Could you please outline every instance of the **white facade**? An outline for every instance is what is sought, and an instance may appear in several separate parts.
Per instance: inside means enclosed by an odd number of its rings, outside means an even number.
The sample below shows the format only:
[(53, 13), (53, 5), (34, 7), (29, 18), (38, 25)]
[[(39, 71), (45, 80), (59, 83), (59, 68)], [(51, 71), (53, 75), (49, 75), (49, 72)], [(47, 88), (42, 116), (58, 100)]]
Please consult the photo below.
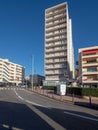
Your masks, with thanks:
[(69, 80), (73, 78), (74, 78), (74, 54), (72, 40), (72, 34), (71, 19), (69, 19), (68, 12), (68, 6), (66, 2), (61, 4), (60, 4), (56, 6), (49, 8), (45, 10), (45, 80), (48, 81), (64, 81)]
[(98, 46), (92, 46), (94, 47), (83, 48), (79, 49), (79, 69), (80, 83), (85, 84), (91, 84), (98, 85)]
[(17, 85), (18, 84), (23, 82), (24, 74), (24, 68), (22, 66), (8, 61), (8, 59), (1, 59), (0, 57), (0, 82), (3, 83), (13, 83)]

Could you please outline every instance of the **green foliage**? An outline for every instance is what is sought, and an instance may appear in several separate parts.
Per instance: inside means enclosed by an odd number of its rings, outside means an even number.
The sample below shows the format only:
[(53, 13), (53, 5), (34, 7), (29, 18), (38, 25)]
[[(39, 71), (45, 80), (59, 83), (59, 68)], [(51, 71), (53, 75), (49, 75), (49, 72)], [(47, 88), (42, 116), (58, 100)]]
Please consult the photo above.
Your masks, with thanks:
[(56, 87), (54, 86), (44, 86), (41, 88), (45, 89), (50, 90), (55, 90)]
[(74, 87), (67, 87), (67, 94), (73, 94), (74, 92), (75, 95), (82, 96), (89, 96), (90, 95), (94, 97), (98, 97), (98, 88), (88, 88)]
[[(69, 94), (73, 94), (79, 96), (89, 96), (90, 95), (94, 97), (98, 97), (98, 88), (89, 88), (75, 87), (67, 87), (66, 91), (68, 95)], [(51, 90), (55, 90), (54, 91), (55, 94), (57, 90), (57, 87), (55, 86), (43, 86), (43, 89)]]

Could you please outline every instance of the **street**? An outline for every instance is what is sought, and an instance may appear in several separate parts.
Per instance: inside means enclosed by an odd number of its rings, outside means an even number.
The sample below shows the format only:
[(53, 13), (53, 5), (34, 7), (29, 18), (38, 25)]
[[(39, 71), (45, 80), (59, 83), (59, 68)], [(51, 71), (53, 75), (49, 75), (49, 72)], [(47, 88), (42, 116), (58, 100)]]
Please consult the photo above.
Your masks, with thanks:
[(40, 95), (37, 94), (33, 92), (28, 91), (24, 89), (18, 88), (4, 88), (0, 89), (0, 130), (79, 130), (98, 130), (98, 111), (96, 110), (91, 109), (78, 106), (72, 104), (67, 102), (65, 103), (51, 99), (47, 97)]

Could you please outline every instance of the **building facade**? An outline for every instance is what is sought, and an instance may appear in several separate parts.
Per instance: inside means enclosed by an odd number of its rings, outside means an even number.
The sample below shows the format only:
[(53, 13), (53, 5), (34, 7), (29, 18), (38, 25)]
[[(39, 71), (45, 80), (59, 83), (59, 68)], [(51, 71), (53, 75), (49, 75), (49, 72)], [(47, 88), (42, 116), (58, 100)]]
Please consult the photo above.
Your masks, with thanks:
[(0, 83), (2, 84), (6, 83), (4, 84), (13, 84), (17, 85), (23, 82), (24, 76), (24, 67), (22, 66), (11, 62), (7, 59), (0, 59)]
[(41, 75), (36, 74), (32, 75), (34, 76), (30, 75), (30, 79), (29, 77), (31, 85), (32, 83), (33, 81), (33, 85), (36, 86), (42, 86), (43, 80), (45, 80), (45, 77)]
[(45, 10), (45, 81), (67, 81), (74, 78), (74, 51), (72, 41), (72, 34), (71, 19), (69, 19), (68, 10), (68, 6), (66, 2), (52, 7)]
[(91, 84), (95, 86), (98, 86), (98, 46), (94, 46), (94, 47), (85, 48), (79, 49), (79, 76), (81, 77), (80, 79), (80, 83), (84, 84), (82, 85)]

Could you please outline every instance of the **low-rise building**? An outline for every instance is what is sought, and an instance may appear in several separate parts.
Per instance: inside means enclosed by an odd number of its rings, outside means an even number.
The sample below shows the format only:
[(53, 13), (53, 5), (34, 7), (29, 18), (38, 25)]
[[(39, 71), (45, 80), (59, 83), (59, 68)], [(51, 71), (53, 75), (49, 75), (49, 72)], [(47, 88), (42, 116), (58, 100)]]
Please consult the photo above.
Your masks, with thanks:
[(3, 84), (12, 84), (17, 85), (23, 82), (24, 76), (24, 67), (22, 66), (11, 62), (7, 59), (1, 59), (0, 57), (0, 82), (1, 86)]
[(32, 75), (34, 76), (30, 75), (30, 79), (31, 85), (33, 81), (33, 85), (38, 86), (40, 85), (41, 87), (43, 83), (43, 80), (45, 80), (45, 77), (41, 75), (36, 74)]
[(80, 79), (80, 83), (84, 85), (92, 84), (94, 86), (98, 87), (98, 46), (92, 46), (94, 47), (83, 48), (79, 49), (79, 76), (81, 77)]

